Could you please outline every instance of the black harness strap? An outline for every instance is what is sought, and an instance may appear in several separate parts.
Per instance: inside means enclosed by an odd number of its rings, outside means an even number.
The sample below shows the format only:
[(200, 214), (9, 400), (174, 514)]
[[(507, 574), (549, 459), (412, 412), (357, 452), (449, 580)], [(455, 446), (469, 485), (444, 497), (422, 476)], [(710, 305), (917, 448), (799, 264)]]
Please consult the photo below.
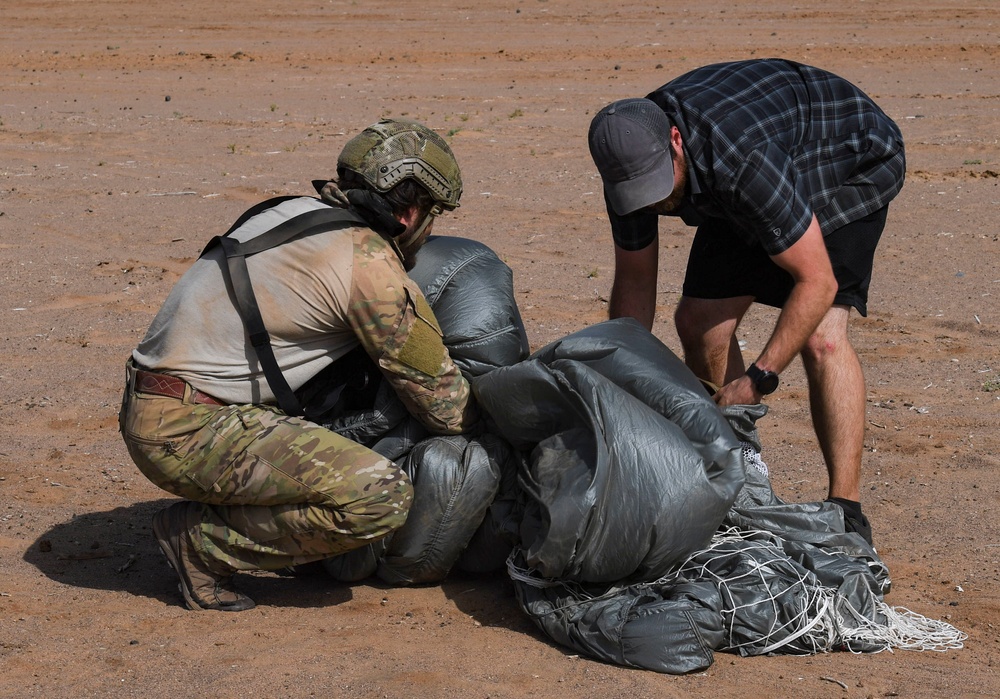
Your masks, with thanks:
[(222, 247), (227, 263), (222, 269), (232, 285), (239, 312), (267, 382), (283, 412), (296, 416), (304, 415), (300, 402), (284, 377), (275, 357), (268, 332), (263, 322), (246, 263), (246, 257), (279, 246), (294, 238), (327, 231), (336, 223), (367, 225), (364, 218), (349, 210), (330, 207), (307, 212), (288, 220), (250, 240), (241, 243), (229, 235), (252, 217), (282, 201), (297, 197), (278, 197), (261, 203), (245, 212), (227, 232), (210, 240), (202, 252), (202, 256), (217, 245)]

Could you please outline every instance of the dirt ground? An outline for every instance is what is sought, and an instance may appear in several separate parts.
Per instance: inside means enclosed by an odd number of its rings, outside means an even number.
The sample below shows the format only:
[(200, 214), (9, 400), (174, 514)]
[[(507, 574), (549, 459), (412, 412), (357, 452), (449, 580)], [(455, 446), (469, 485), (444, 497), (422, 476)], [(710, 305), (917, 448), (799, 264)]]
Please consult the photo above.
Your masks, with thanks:
[[(0, 16), (0, 668), (2, 697), (657, 697), (994, 697), (1000, 695), (1000, 541), (998, 468), (1000, 397), (1000, 241), (1000, 17), (992, 0), (892, 0), (615, 3), (592, 0), (428, 0), (418, 3), (348, 0), (138, 3), (125, 0), (4, 0)], [(898, 121), (907, 143), (908, 182), (892, 207), (877, 261), (868, 317), (852, 325), (869, 384), (863, 501), (895, 585), (885, 601), (955, 625), (970, 636), (961, 651), (745, 658), (720, 653), (709, 670), (682, 678), (612, 666), (579, 657), (547, 640), (520, 611), (506, 576), (449, 578), (444, 584), (410, 589), (263, 574), (243, 576), (242, 585), (260, 605), (245, 614), (189, 613), (150, 534), (150, 515), (171, 500), (134, 470), (116, 431), (124, 362), (170, 289), (206, 243), (250, 204), (274, 194), (310, 193), (309, 180), (330, 175), (345, 140), (383, 115), (416, 117), (448, 136), (467, 183), (460, 211), (441, 220), (435, 232), (472, 238), (491, 245), (514, 270), (517, 298), (533, 349), (604, 318), (612, 273), (612, 246), (596, 171), (587, 153), (586, 133), (592, 114), (612, 99), (642, 95), (692, 67), (721, 60), (780, 56), (832, 69), (859, 84)], [(787, 500), (822, 499), (827, 480), (809, 422), (804, 376), (796, 362), (760, 426), (776, 489)], [(657, 334), (678, 351), (670, 321), (692, 232), (664, 221)], [(772, 325), (774, 313), (758, 310), (746, 324), (747, 357), (755, 358)]]

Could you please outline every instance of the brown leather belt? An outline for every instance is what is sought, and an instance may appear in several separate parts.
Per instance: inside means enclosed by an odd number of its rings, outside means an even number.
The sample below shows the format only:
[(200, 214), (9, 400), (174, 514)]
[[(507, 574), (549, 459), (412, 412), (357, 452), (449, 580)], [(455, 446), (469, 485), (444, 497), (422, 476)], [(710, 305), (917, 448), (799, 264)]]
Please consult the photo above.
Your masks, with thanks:
[[(178, 377), (165, 374), (136, 369), (135, 391), (143, 393), (179, 399), (183, 399), (185, 395), (185, 389), (190, 385)], [(190, 399), (193, 403), (222, 406), (226, 404), (192, 387), (190, 387)]]

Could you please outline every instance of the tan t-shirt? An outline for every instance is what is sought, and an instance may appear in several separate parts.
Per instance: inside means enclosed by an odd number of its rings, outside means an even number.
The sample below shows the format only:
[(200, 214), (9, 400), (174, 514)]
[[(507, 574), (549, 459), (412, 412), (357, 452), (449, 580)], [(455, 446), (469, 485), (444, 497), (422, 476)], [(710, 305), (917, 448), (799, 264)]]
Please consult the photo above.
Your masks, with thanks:
[[(407, 275), (393, 247), (377, 233), (365, 227), (347, 226), (303, 237), (246, 258), (251, 281), (278, 365), (293, 391), (360, 343), (377, 364), (411, 412), (434, 433), (461, 432), (469, 405), (470, 387), (446, 352), (437, 321), (419, 288)], [(223, 277), (223, 252), (218, 246), (193, 264), (172, 290), (132, 357), (142, 367), (182, 377), (196, 388), (227, 403), (245, 404), (276, 403)], [(304, 197), (285, 201), (251, 218), (231, 235), (241, 241), (249, 240), (291, 218), (327, 206), (315, 198)]]

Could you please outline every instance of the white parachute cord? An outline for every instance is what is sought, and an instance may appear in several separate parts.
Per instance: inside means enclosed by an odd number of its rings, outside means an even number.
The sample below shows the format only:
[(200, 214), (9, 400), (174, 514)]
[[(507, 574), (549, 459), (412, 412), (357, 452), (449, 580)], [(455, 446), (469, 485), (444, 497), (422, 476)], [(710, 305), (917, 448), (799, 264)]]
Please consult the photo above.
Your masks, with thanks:
[[(728, 637), (728, 650), (752, 647), (755, 655), (770, 652), (792, 643), (822, 623), (824, 616), (831, 605), (832, 595), (821, 587), (807, 583), (809, 573), (803, 569), (798, 579), (790, 583), (776, 595), (741, 606), (736, 605), (730, 586), (741, 580), (752, 578), (761, 583), (764, 589), (771, 589), (768, 585), (770, 566), (768, 561), (760, 562), (744, 555), (747, 550), (756, 549), (772, 552), (779, 558), (785, 556), (772, 536), (766, 535), (766, 540), (757, 542), (738, 551), (728, 552), (722, 556), (740, 556), (746, 562), (752, 562), (750, 568), (741, 575), (724, 578), (705, 569), (710, 560), (693, 569), (699, 569), (715, 580), (721, 594), (730, 603), (730, 607), (720, 610), (723, 617), (729, 620)], [(772, 625), (761, 638), (743, 643), (735, 643), (734, 627), (739, 611), (765, 605), (770, 605)], [(779, 600), (800, 591), (805, 593), (805, 601), (798, 613), (779, 626), (777, 620), (784, 616)], [(731, 529), (719, 539), (729, 541), (740, 539), (745, 541), (755, 534), (751, 532), (734, 533)], [(781, 640), (771, 643), (760, 650), (756, 649), (759, 644), (783, 633)], [(819, 639), (810, 637), (810, 647), (828, 645)], [(825, 638), (830, 634), (820, 634)]]
[[(816, 627), (821, 624), (832, 604), (832, 599), (828, 598), (824, 599), (822, 595), (818, 595), (822, 604), (822, 608), (818, 610), (814, 618), (800, 629), (780, 641), (767, 646), (760, 650), (758, 654), (763, 655), (774, 651), (793, 642), (799, 638), (806, 635)], [(826, 650), (823, 644), (816, 644), (815, 637), (811, 637), (813, 650)], [(803, 617), (806, 610), (803, 610)]]
[(878, 623), (869, 619), (846, 604), (842, 605), (850, 615), (854, 625), (845, 626), (843, 617), (838, 616), (834, 621), (843, 644), (853, 652), (852, 644), (884, 645), (888, 650), (897, 649), (936, 652), (945, 652), (963, 648), (968, 635), (947, 622), (928, 618), (903, 607), (892, 607), (882, 601), (876, 601), (877, 612), (885, 617), (885, 623)]
[(533, 568), (523, 568), (517, 565), (515, 559), (522, 550), (515, 548), (507, 558), (508, 575), (514, 580), (539, 589), (562, 588), (575, 599), (570, 602), (558, 607), (554, 607), (547, 613), (554, 613), (603, 599), (614, 597), (623, 587), (609, 587), (604, 593), (596, 595), (585, 589), (583, 585), (576, 582), (543, 577)]

